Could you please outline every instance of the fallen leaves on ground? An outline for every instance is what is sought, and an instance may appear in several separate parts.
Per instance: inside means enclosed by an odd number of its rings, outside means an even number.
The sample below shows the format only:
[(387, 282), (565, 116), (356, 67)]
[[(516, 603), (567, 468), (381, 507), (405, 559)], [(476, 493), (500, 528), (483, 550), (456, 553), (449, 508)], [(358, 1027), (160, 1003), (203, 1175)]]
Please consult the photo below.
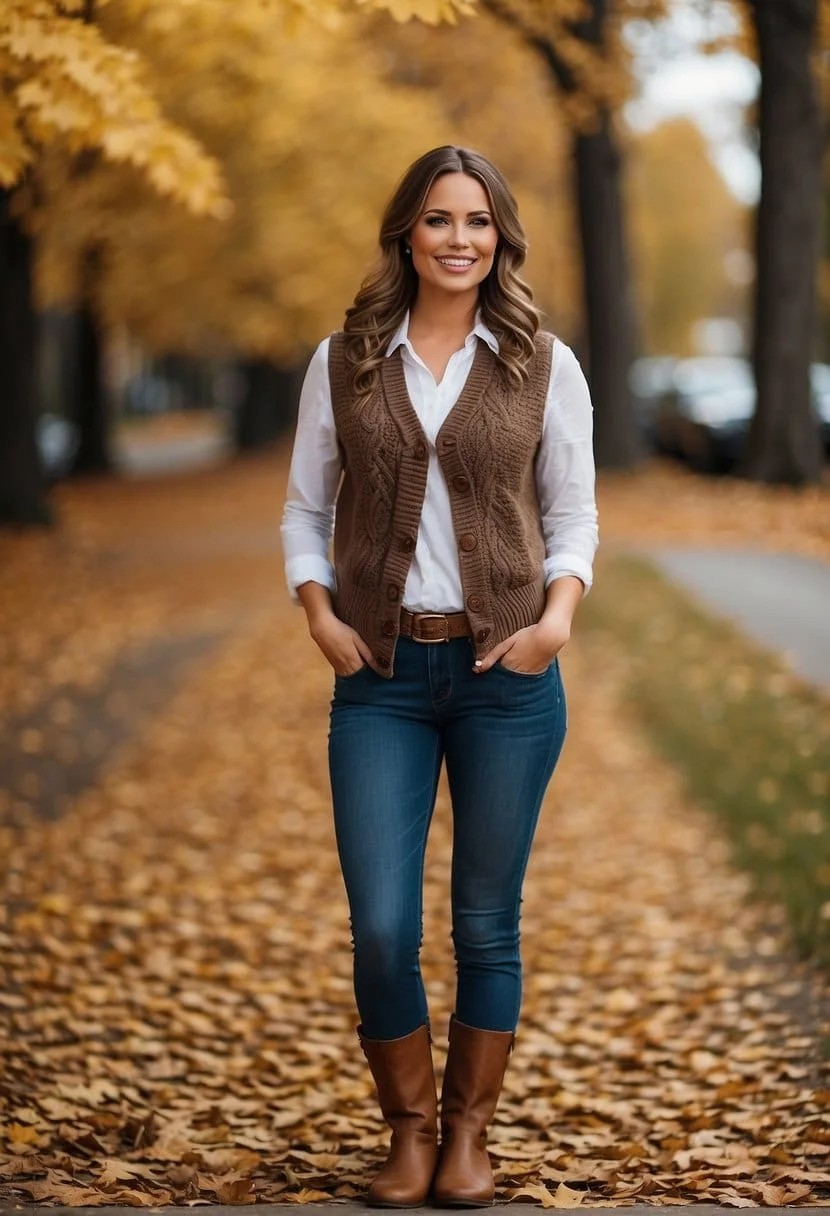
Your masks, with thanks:
[(601, 473), (598, 494), (602, 545), (654, 543), (756, 549), (830, 560), (830, 472), (825, 473), (823, 484), (805, 487), (769, 486), (734, 478), (701, 476), (670, 460), (652, 460), (636, 472)]
[[(330, 678), (283, 591), (275, 536), (285, 466), (262, 460), (167, 483), (66, 488), (62, 536), (16, 539), (10, 544), (11, 574), (27, 578), (0, 598), (0, 626), (14, 628), (8, 705), (48, 706), (50, 696), (73, 697), (72, 669), (41, 678), (36, 699), (13, 695), (45, 657), (70, 647), (78, 620), (90, 642), (86, 687), (93, 687), (136, 631), (190, 630), (215, 613), (236, 623), (231, 638), (197, 664), (150, 726), (121, 748), (58, 821), (45, 824), (21, 808), (0, 831), (5, 860), (5, 905), (0, 916), (0, 1020), (0, 1195), (5, 1202), (82, 1205), (292, 1202), (361, 1198), (387, 1143), (355, 1032), (348, 919), (329, 811), (325, 748)], [(625, 657), (598, 639), (578, 638), (563, 659), (571, 725), (565, 753), (543, 809), (522, 905), (525, 1006), (491, 1141), (500, 1198), (550, 1206), (704, 1202), (735, 1206), (825, 1203), (830, 1193), (828, 1105), (830, 1096), (817, 1049), (827, 991), (789, 955), (779, 913), (746, 903), (746, 881), (732, 870), (710, 820), (684, 801), (676, 775), (652, 755), (619, 693)], [(449, 934), (449, 806), (443, 788), (432, 827), (426, 873), (423, 961), (440, 1067), (454, 983)]]

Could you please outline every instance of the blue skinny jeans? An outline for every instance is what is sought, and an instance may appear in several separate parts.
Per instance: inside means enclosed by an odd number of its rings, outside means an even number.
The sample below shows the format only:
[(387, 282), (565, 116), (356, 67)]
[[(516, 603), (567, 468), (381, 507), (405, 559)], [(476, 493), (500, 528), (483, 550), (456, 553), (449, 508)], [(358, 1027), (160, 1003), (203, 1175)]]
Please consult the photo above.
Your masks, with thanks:
[(519, 675), (498, 663), (483, 674), (473, 674), (474, 653), (468, 637), (431, 645), (401, 637), (397, 644), (394, 675), (389, 681), (365, 667), (349, 677), (336, 677), (330, 717), (329, 758), (336, 840), (350, 911), (356, 1004), (367, 1038), (398, 1039), (430, 1020), (420, 966), (424, 857), (442, 761), (446, 763), (453, 818), (451, 895), (453, 943), (457, 970), (456, 1017), (471, 1027), (500, 1031), (515, 1030), (521, 1005), (520, 910), (522, 886), (543, 796), (561, 751), (566, 729), (566, 707), (558, 659), (541, 675)]

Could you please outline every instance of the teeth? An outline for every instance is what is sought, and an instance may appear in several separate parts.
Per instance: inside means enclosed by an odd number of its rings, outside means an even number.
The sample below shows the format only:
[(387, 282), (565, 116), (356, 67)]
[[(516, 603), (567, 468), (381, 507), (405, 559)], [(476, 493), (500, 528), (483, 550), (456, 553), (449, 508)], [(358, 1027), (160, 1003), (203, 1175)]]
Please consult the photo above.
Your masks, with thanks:
[(472, 265), (475, 259), (463, 259), (441, 258), (436, 259), (443, 264), (451, 266), (462, 267)]

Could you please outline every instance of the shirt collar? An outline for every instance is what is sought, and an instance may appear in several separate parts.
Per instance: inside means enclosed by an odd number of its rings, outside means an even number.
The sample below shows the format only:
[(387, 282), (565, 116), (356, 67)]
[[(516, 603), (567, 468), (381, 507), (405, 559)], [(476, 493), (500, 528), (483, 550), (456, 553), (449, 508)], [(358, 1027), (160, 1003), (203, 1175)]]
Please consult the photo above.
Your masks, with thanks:
[[(411, 355), (415, 353), (408, 339), (408, 331), (411, 312), (407, 311), (387, 346), (385, 353), (387, 357), (391, 356), (400, 346), (404, 346)], [(481, 311), (477, 310), (473, 328), (466, 340), (465, 345), (469, 343), (476, 337), (481, 338), (490, 348), (494, 354), (498, 354), (499, 346), (497, 339), (482, 318)]]

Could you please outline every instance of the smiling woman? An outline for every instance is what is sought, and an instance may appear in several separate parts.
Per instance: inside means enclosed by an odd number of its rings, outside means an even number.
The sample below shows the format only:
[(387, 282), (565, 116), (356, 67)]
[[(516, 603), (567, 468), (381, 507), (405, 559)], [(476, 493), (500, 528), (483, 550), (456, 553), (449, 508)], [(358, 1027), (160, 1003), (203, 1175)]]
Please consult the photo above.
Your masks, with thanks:
[(491, 270), (498, 239), (498, 231), (492, 221), (487, 194), (480, 182), (465, 173), (447, 173), (436, 181), (428, 195), (426, 209), (411, 231), (409, 250), (414, 268), (419, 275), (421, 293), (437, 282), (441, 289), (447, 287), (445, 275), (463, 276), (463, 291), (481, 282)]
[[(513, 194), (503, 176), (487, 159), (472, 151), (447, 146), (425, 154), (405, 175), (382, 216), (379, 240), (381, 254), (345, 317), (345, 350), (351, 386), (361, 396), (375, 387), (388, 343), (412, 305), (413, 333), (430, 344), (429, 328), (440, 330), (444, 338), (443, 363), (462, 343), (469, 330), (467, 323), (477, 306), (498, 341), (497, 361), (517, 387), (526, 381), (526, 366), (534, 354), (534, 338), (540, 324), (530, 290), (519, 274), (528, 247)], [(429, 327), (426, 323), (435, 291), (441, 300), (441, 324)], [(449, 325), (446, 309), (449, 304), (453, 316)]]
[[(491, 217), (488, 197), (480, 182), (463, 172), (443, 174), (433, 185), (427, 197), (425, 210), (411, 230), (409, 244), (406, 248), (419, 279), (419, 294), (422, 301), (433, 291), (452, 292), (460, 299), (481, 283), (491, 271), (498, 242), (498, 231)], [(465, 335), (454, 335), (443, 326), (434, 333), (422, 325), (420, 332), (419, 352), (438, 383), (442, 379), (451, 355)], [(420, 327), (416, 324), (409, 329), (413, 341), (418, 339)]]
[[(392, 1136), (390, 1156), (368, 1191), (371, 1205), (418, 1207), (430, 1193), (438, 1205), (475, 1207), (493, 1203), (494, 1182), (486, 1147), (486, 1128), (496, 1109), (521, 1005), (519, 918), (522, 885), (544, 793), (564, 740), (567, 714), (557, 655), (568, 639), (575, 608), (589, 585), (597, 538), (590, 398), (574, 353), (551, 334), (542, 333), (529, 289), (518, 275), (527, 248), (512, 194), (496, 167), (474, 151), (442, 146), (411, 165), (383, 214), (379, 258), (346, 315), (344, 330), (320, 343), (304, 382), (282, 530), (288, 586), (307, 611), (310, 635), (334, 670), (329, 757), (337, 848), (350, 906), (360, 1038)], [(424, 856), (440, 770), (446, 761), (454, 821), (452, 909), (458, 985), (441, 1100), (441, 1149), (428, 1013), (419, 962)], [(334, 529), (334, 564), (327, 556)]]

